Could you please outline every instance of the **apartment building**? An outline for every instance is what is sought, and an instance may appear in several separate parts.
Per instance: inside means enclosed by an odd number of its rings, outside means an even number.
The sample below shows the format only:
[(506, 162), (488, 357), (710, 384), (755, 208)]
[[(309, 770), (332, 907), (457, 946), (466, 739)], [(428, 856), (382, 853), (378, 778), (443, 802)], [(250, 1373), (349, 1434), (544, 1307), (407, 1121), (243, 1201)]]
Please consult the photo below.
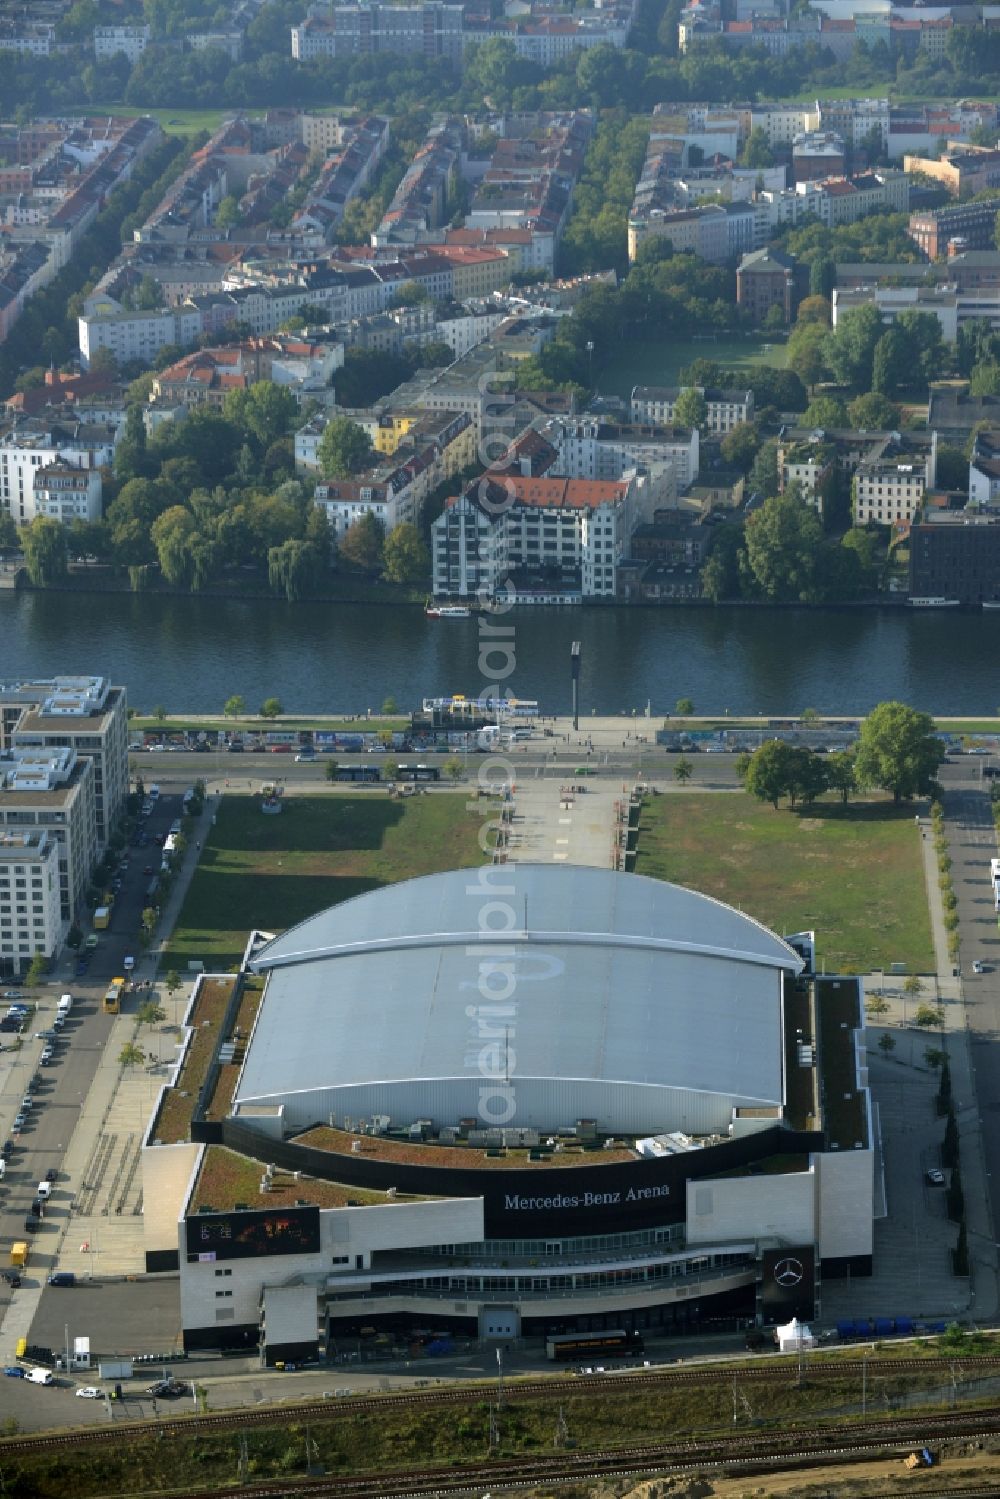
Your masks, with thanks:
[[(553, 462), (544, 470), (555, 476), (604, 480), (621, 480), (627, 473), (638, 470), (649, 474), (654, 481), (652, 508), (675, 504), (677, 495), (697, 480), (699, 473), (699, 433), (697, 428), (685, 428), (667, 424), (617, 422), (600, 417), (552, 417), (538, 421), (530, 431), (544, 439), (554, 450)], [(520, 438), (515, 446), (515, 456), (520, 448)]]
[(387, 533), (403, 522), (418, 524), (428, 495), (441, 483), (456, 476), (476, 460), (473, 423), (466, 413), (454, 413), (444, 416), (416, 415), (387, 458), (347, 480), (330, 480), (317, 485), (313, 500), (325, 514), (335, 539), (339, 539), (364, 513), (372, 513)]
[(0, 830), (0, 977), (9, 979), (24, 974), (36, 953), (50, 958), (61, 945), (69, 926), (63, 919), (60, 893), (59, 846), (55, 838), (45, 829), (17, 831)]
[(994, 245), (994, 233), (997, 211), (994, 201), (987, 200), (982, 202), (968, 202), (936, 209), (916, 211), (909, 216), (908, 235), (929, 260), (943, 259), (951, 242), (960, 242), (963, 250), (991, 250)]
[(428, 59), (440, 57), (459, 64), (464, 50), (463, 5), (442, 3), (438, 0), (424, 0), (417, 4), (384, 4), (377, 0), (369, 0), (364, 4), (334, 4), (322, 9), (318, 6), (303, 22), (291, 28), (291, 54), (294, 60), (304, 62), (318, 58), (387, 53), (410, 54)]
[(962, 324), (987, 322), (995, 329), (1000, 329), (1000, 288), (986, 288), (961, 292), (954, 285), (946, 283), (927, 287), (920, 286), (864, 285), (853, 288), (833, 288), (833, 318), (834, 326), (847, 310), (860, 305), (873, 304), (878, 308), (884, 322), (891, 325), (902, 311), (913, 310), (931, 314), (939, 320), (944, 341), (954, 343)]
[(815, 433), (804, 439), (786, 440), (783, 435), (779, 441), (777, 453), (779, 492), (783, 493), (792, 485), (796, 485), (803, 499), (823, 518), (834, 495), (837, 473), (837, 454), (834, 444), (825, 439), (825, 434)]
[(985, 190), (1000, 187), (1000, 151), (966, 146), (960, 150), (952, 151), (940, 159), (906, 154), (903, 159), (904, 172), (932, 179), (938, 183), (954, 198), (967, 198)]
[[(119, 429), (118, 424), (87, 423), (71, 412), (67, 417), (52, 413), (37, 417), (15, 417), (0, 425), (0, 510), (8, 513), (18, 526), (29, 524), (39, 512), (39, 504), (61, 512), (64, 504), (86, 502), (89, 518), (99, 518), (101, 497), (100, 470), (112, 465)], [(50, 492), (45, 483), (36, 485), (36, 480), (41, 473), (54, 477), (53, 468), (91, 471), (96, 482), (79, 482), (79, 486), (57, 483)]]
[(433, 588), (436, 596), (493, 598), (515, 587), (520, 596), (542, 602), (581, 598), (614, 598), (617, 589), (618, 569), (627, 558), (635, 526), (649, 519), (645, 506), (646, 483), (638, 474), (619, 481), (505, 475), (501, 479), (486, 475), (472, 482), (459, 497), (449, 502), (432, 527)]
[(101, 519), (103, 483), (100, 470), (75, 467), (65, 462), (55, 462), (36, 470), (33, 480), (33, 507), (35, 516), (43, 516), (68, 526), (76, 521), (93, 522)]
[(14, 18), (0, 17), (0, 52), (10, 52), (22, 55), (35, 56), (49, 56), (56, 43), (56, 35), (54, 26), (40, 22), (24, 21)]
[(857, 466), (854, 479), (854, 522), (858, 527), (870, 524), (887, 525), (912, 522), (921, 510), (926, 492), (936, 485), (936, 433), (931, 433), (929, 445), (915, 443), (908, 434), (893, 434), (873, 448)]
[(425, 238), (445, 221), (457, 183), (463, 140), (461, 121), (448, 118), (433, 123), (423, 143), (410, 163), (372, 238), (373, 245), (414, 244)]
[(314, 234), (325, 243), (332, 243), (348, 203), (367, 186), (382, 159), (389, 142), (389, 121), (384, 117), (369, 115), (360, 119), (346, 132), (342, 141), (328, 157), (315, 181), (310, 188), (303, 204), (295, 213), (292, 222), (293, 232)]
[[(706, 430), (716, 434), (725, 434), (741, 423), (752, 422), (754, 413), (754, 398), (752, 390), (721, 389), (696, 386), (696, 390), (705, 398), (707, 410)], [(635, 386), (631, 392), (630, 403), (631, 420), (635, 423), (673, 424), (675, 417), (676, 403), (685, 387), (653, 387)]]
[(113, 686), (105, 677), (61, 677), (16, 683), (0, 683), (0, 750), (30, 756), (70, 750), (74, 756), (93, 764), (92, 799), (96, 848), (91, 864), (105, 851), (111, 835), (124, 813), (128, 793), (127, 696), (125, 688)]
[(137, 63), (149, 45), (152, 31), (148, 25), (132, 26), (121, 25), (96, 27), (93, 33), (94, 50), (97, 61), (109, 61), (120, 55), (124, 56), (131, 66)]
[[(85, 897), (92, 871), (102, 852), (97, 840), (94, 789), (95, 764), (71, 748), (31, 749), (15, 747), (0, 750), (0, 837), (34, 836), (47, 835), (57, 846), (59, 907), (60, 921), (66, 926), (84, 918), (86, 911)], [(0, 922), (0, 958), (14, 959), (13, 920), (8, 952), (4, 952), (3, 928)]]

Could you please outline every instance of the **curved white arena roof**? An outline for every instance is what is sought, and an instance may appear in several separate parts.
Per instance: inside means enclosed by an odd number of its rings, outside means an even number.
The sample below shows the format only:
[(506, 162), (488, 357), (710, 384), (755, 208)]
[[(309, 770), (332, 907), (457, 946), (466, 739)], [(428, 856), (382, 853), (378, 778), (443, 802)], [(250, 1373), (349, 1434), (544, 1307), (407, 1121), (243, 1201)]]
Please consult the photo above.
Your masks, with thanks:
[[(442, 1126), (466, 1117), (548, 1130), (592, 1117), (600, 1129), (625, 1133), (680, 1129), (701, 1133), (727, 1127), (733, 1106), (779, 1105), (783, 1100), (782, 971), (801, 971), (801, 958), (777, 936), (731, 907), (684, 888), (638, 876), (580, 867), (523, 864), (454, 871), (393, 885), (323, 911), (261, 948), (251, 966), (268, 974), (268, 985), (238, 1085), (236, 1103), (250, 1113), (255, 1103), (284, 1103), (288, 1126), (388, 1115), (395, 1125), (427, 1118)], [(510, 1099), (482, 1108), (483, 1089)]]

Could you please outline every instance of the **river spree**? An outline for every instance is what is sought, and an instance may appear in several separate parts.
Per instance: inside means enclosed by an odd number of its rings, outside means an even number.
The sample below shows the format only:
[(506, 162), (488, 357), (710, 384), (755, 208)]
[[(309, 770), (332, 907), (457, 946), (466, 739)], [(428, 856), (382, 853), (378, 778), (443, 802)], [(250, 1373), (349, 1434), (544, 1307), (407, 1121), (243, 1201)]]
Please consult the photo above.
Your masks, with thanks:
[[(829, 713), (858, 714), (891, 696), (928, 710), (959, 715), (994, 713), (1000, 703), (1000, 611), (983, 615), (893, 610), (722, 609), (519, 609), (509, 613), (517, 668), (505, 683), (517, 695), (538, 699), (545, 713), (570, 709), (569, 658), (571, 641), (582, 641), (581, 714), (644, 711), (648, 700), (655, 715), (671, 709), (679, 696), (692, 697), (699, 713), (784, 713), (810, 706)], [(147, 712), (160, 703), (169, 711), (219, 712), (227, 696), (238, 692), (252, 709), (266, 696), (277, 695), (288, 712), (365, 712), (391, 694), (401, 708), (415, 706), (422, 696), (481, 691), (478, 620), (433, 621), (416, 609), (129, 595), (0, 592), (0, 680), (73, 673), (102, 673), (127, 687), (131, 705)]]

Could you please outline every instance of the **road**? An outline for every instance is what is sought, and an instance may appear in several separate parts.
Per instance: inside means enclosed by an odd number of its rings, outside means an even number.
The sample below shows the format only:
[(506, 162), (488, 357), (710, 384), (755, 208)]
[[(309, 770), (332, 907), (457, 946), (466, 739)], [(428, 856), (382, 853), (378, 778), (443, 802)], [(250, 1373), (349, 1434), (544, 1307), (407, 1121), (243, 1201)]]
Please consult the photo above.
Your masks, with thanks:
[[(988, 762), (970, 757), (942, 767), (947, 837), (960, 926), (962, 978), (971, 1043), (976, 1090), (993, 1225), (1000, 1224), (1000, 1082), (1000, 930), (990, 882), (990, 860), (997, 855), (997, 835), (994, 828), (989, 797), (990, 781), (982, 776)], [(986, 971), (981, 975), (973, 973), (973, 961), (981, 961)]]
[[(496, 766), (494, 757), (474, 753), (464, 756), (460, 752), (448, 756), (429, 753), (378, 755), (339, 752), (333, 757), (318, 755), (313, 762), (297, 762), (293, 754), (245, 753), (237, 755), (182, 751), (166, 753), (131, 752), (130, 759), (133, 773), (141, 776), (146, 787), (152, 782), (182, 789), (200, 777), (212, 788), (247, 790), (274, 779), (297, 788), (326, 786), (326, 766), (331, 758), (339, 765), (377, 765), (388, 761), (445, 765), (450, 758), (462, 758), (465, 779), (475, 779), (481, 766)], [(685, 755), (669, 754), (658, 747), (630, 742), (629, 748), (588, 753), (585, 748), (556, 745), (541, 739), (503, 749), (502, 758), (510, 762), (518, 774), (541, 774), (564, 777), (583, 764), (602, 775), (633, 778), (640, 773), (646, 778), (671, 783), (678, 760), (686, 758), (692, 769), (690, 784), (712, 789), (736, 788), (735, 755), (699, 752)]]
[[(102, 1013), (102, 997), (111, 979), (122, 974), (125, 953), (141, 956), (136, 941), (150, 876), (143, 871), (148, 866), (160, 867), (160, 850), (153, 835), (166, 833), (172, 821), (181, 815), (181, 796), (162, 795), (146, 825), (149, 844), (126, 849), (122, 888), (114, 904), (111, 928), (101, 938), (85, 979), (71, 978), (72, 964), (61, 964), (59, 974), (35, 990), (17, 986), (39, 1006), (17, 1052), (11, 1044), (15, 1037), (3, 1033), (4, 1050), (0, 1056), (0, 1138), (12, 1140), (14, 1146), (0, 1193), (0, 1241), (4, 1246), (4, 1269), (8, 1262), (6, 1247), (11, 1241), (34, 1239), (27, 1281), (35, 1282), (49, 1271), (53, 1251), (80, 1184), (67, 1178), (61, 1167), (66, 1148), (77, 1126), (107, 1039), (112, 1020)], [(49, 1028), (62, 992), (74, 995), (73, 1010), (56, 1044), (52, 1065), (38, 1066), (43, 1043), (35, 1033)], [(36, 1186), (50, 1167), (59, 1173), (40, 1228), (33, 1236), (25, 1233), (25, 1216), (36, 1194)], [(17, 1136), (12, 1135), (13, 1120), (30, 1081), (37, 1076), (27, 1128)], [(0, 1282), (0, 1320), (17, 1291)]]

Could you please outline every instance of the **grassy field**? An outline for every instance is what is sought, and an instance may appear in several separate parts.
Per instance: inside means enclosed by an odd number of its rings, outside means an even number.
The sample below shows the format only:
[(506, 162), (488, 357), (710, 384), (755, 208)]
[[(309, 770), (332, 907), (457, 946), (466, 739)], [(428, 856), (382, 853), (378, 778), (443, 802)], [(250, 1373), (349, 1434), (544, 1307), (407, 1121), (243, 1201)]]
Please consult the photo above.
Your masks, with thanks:
[[(231, 107), (199, 109), (169, 108), (140, 108), (132, 105), (99, 103), (95, 104), (82, 104), (67, 113), (85, 113), (89, 115), (115, 115), (127, 118), (146, 116), (155, 118), (167, 134), (194, 134), (203, 130), (212, 132), (226, 119), (240, 113), (252, 119), (262, 118), (265, 112), (261, 109)], [(315, 108), (311, 112), (322, 115), (333, 113), (350, 106), (329, 105)]]
[(369, 794), (287, 797), (280, 816), (264, 816), (252, 797), (225, 797), (189, 889), (163, 965), (183, 971), (189, 960), (202, 960), (209, 969), (227, 969), (238, 962), (251, 927), (279, 932), (328, 906), (393, 882), (428, 873), (481, 864), (477, 835), (483, 816), (466, 811), (464, 794), (436, 793), (393, 802), (382, 791)]
[(635, 384), (674, 383), (679, 372), (698, 358), (710, 359), (728, 368), (738, 369), (757, 364), (785, 367), (787, 346), (783, 343), (749, 337), (744, 339), (650, 341), (624, 344), (620, 355), (602, 370), (599, 383), (602, 393), (627, 396)]
[(828, 972), (870, 972), (896, 962), (906, 962), (911, 972), (933, 972), (933, 953), (918, 833), (911, 809), (880, 800), (848, 805), (823, 801), (804, 812), (770, 808), (745, 795), (723, 796), (692, 793), (648, 799), (643, 809), (639, 829), (637, 872), (687, 885), (740, 908), (780, 933), (816, 928), (818, 957)]

